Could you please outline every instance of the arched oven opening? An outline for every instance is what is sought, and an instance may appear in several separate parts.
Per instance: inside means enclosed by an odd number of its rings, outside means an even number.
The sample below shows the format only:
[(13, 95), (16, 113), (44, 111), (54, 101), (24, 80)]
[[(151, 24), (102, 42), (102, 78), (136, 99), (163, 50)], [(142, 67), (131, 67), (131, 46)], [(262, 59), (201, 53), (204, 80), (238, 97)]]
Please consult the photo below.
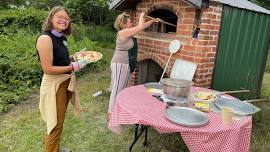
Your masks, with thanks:
[[(138, 66), (139, 65), (138, 82), (139, 84), (143, 84), (149, 82), (159, 82), (160, 79), (162, 75), (163, 71), (163, 70), (159, 65), (159, 64), (154, 61), (150, 59), (148, 59), (140, 62), (139, 62)], [(165, 77), (167, 77), (166, 72), (164, 76)]]
[[(159, 18), (168, 23), (170, 24), (167, 24), (163, 22), (155, 23), (149, 27), (146, 31), (147, 32), (152, 32), (169, 33), (176, 33), (176, 27), (178, 19), (177, 15), (169, 10), (163, 9), (158, 9), (149, 13), (148, 16), (150, 16), (154, 18)], [(174, 25), (176, 26), (173, 26)]]

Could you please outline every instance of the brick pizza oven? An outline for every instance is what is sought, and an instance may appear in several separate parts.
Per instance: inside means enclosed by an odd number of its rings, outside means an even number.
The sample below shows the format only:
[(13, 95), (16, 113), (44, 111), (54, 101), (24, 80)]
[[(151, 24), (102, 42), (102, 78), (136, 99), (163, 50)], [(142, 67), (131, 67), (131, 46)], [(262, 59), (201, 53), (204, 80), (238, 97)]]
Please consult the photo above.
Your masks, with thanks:
[[(174, 62), (177, 58), (193, 62), (197, 64), (197, 68), (193, 80), (196, 86), (210, 87), (214, 65), (219, 32), (222, 8), (218, 3), (211, 3), (208, 8), (198, 9), (182, 0), (172, 0), (168, 1), (164, 0), (157, 0), (153, 1), (149, 0), (143, 0), (136, 5), (136, 10), (128, 10), (128, 12), (134, 16), (136, 22), (138, 22), (138, 18), (140, 13), (145, 11), (146, 15), (161, 19), (174, 25), (176, 27), (169, 25), (160, 23), (154, 24), (143, 32), (138, 35), (138, 65), (135, 72), (132, 76), (131, 80), (132, 84), (139, 84), (147, 82), (159, 81), (167, 61), (170, 54), (168, 48), (170, 41), (177, 39), (181, 42), (181, 47), (179, 51), (172, 56), (168, 67), (164, 77), (169, 76)], [(198, 38), (194, 38), (194, 31), (198, 26), (200, 30)]]
[[(181, 43), (181, 48), (177, 53), (173, 54), (166, 72), (165, 76), (169, 76), (173, 65), (176, 59), (181, 59), (193, 62), (197, 64), (197, 68), (192, 82), (197, 86), (210, 88), (213, 81), (213, 73), (217, 54), (219, 40), (220, 36), (221, 22), (224, 5), (226, 1), (218, 0), (109, 0), (108, 2), (111, 10), (116, 8), (128, 12), (133, 17), (135, 25), (137, 24), (140, 13), (143, 12), (148, 16), (161, 19), (171, 25), (160, 23), (155, 23), (137, 36), (138, 42), (138, 64), (136, 69), (132, 76), (131, 84), (141, 84), (147, 82), (159, 81), (170, 54), (168, 48), (170, 42), (175, 39), (179, 40)], [(245, 0), (241, 1), (245, 1), (247, 9), (252, 10), (259, 9)], [(240, 8), (235, 0), (230, 0), (236, 7)]]

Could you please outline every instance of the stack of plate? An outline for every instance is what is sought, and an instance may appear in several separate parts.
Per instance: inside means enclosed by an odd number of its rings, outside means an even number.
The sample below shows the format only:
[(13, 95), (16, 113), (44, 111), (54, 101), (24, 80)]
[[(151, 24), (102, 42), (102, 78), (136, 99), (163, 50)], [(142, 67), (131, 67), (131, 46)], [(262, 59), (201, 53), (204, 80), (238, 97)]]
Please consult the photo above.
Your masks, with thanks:
[(162, 88), (162, 84), (161, 84), (157, 82), (148, 82), (150, 83), (145, 83), (144, 85), (147, 89), (147, 91), (153, 95), (158, 96), (160, 96), (164, 94)]
[(146, 83), (143, 85), (147, 88), (160, 89), (162, 89), (162, 84), (157, 82), (148, 82), (150, 83)]
[(224, 107), (227, 107), (232, 109), (234, 113), (234, 114), (241, 115), (250, 115), (262, 110), (257, 107), (249, 103), (242, 101), (238, 99), (231, 99), (219, 97), (217, 100), (217, 101), (210, 105), (211, 110), (215, 112), (217, 112)]

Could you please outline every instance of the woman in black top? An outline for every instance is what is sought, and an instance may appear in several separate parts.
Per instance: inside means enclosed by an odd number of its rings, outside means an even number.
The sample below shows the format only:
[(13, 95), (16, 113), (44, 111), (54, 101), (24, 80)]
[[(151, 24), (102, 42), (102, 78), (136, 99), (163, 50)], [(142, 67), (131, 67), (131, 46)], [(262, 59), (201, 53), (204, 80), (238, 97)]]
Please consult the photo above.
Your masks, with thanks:
[[(57, 6), (52, 8), (43, 24), (43, 33), (37, 38), (36, 46), (41, 64), (42, 69), (44, 74), (41, 85), (41, 97), (39, 106), (41, 111), (41, 115), (43, 119), (47, 124), (47, 131), (45, 134), (45, 152), (59, 152), (60, 139), (64, 121), (66, 109), (70, 98), (72, 94), (69, 87), (72, 73), (75, 78), (73, 71), (77, 71), (85, 66), (88, 62), (86, 61), (70, 62), (69, 58), (69, 54), (67, 46), (68, 45), (66, 35), (69, 35), (71, 33), (71, 29), (70, 20), (68, 12), (65, 8), (60, 6)], [(56, 90), (54, 93), (52, 89), (56, 86)], [(50, 127), (52, 123), (54, 127)], [(57, 119), (55, 118), (57, 115)], [(62, 82), (59, 84), (57, 83)]]

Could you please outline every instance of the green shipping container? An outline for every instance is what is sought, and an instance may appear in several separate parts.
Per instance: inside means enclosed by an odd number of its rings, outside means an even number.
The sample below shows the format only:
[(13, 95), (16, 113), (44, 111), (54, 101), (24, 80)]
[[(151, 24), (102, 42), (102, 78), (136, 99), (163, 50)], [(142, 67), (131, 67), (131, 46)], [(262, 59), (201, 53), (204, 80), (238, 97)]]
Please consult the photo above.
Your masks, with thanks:
[(246, 89), (252, 91), (243, 97), (245, 98), (255, 98), (259, 95), (261, 86), (268, 53), (269, 48), (270, 36), (270, 15), (249, 10), (232, 7), (227, 5), (223, 5), (223, 12), (221, 28), (219, 38), (219, 42), (217, 51), (216, 60), (213, 77), (212, 88), (213, 89), (221, 91), (232, 90), (239, 90)]

